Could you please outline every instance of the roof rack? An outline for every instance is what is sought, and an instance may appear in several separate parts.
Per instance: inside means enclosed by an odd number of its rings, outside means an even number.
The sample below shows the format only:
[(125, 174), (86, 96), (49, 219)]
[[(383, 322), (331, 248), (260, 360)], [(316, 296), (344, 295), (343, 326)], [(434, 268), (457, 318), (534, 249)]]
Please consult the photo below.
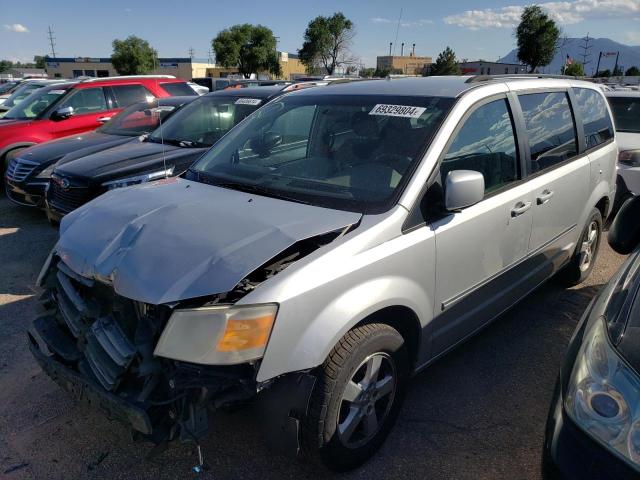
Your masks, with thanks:
[(80, 81), (84, 83), (86, 82), (105, 81), (123, 79), (151, 78), (169, 78), (173, 79), (177, 78), (173, 75), (128, 75), (126, 76), (121, 76), (99, 77), (93, 77), (86, 79)]
[(554, 79), (568, 79), (575, 80), (580, 78), (575, 76), (549, 74), (523, 73), (525, 74), (509, 74), (487, 75), (479, 75), (473, 76), (467, 79), (465, 83), (474, 83), (485, 82), (495, 80), (501, 80), (527, 78)]

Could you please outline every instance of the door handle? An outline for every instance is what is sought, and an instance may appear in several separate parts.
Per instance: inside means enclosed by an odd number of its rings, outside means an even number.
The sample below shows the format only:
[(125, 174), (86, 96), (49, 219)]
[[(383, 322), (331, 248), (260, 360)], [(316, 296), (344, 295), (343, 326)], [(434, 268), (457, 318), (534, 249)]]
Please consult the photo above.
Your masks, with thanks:
[(554, 194), (554, 192), (550, 190), (546, 189), (537, 197), (537, 204), (540, 205), (544, 204), (552, 198)]
[(105, 123), (111, 120), (111, 117), (101, 117), (97, 119), (97, 122), (105, 124), (103, 123)]
[(527, 211), (531, 208), (532, 204), (531, 202), (518, 202), (511, 211), (511, 216), (514, 217), (521, 215)]

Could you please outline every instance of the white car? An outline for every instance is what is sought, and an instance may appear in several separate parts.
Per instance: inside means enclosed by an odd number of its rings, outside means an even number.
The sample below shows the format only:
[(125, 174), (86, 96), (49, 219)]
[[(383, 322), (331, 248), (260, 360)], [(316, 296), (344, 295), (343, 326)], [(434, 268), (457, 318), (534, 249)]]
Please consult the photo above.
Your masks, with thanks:
[(617, 170), (618, 174), (618, 191), (616, 196), (617, 204), (631, 194), (640, 195), (640, 92), (632, 91), (613, 91), (605, 93), (613, 114), (619, 151)]
[(206, 87), (200, 85), (193, 82), (187, 82), (190, 87), (199, 95), (203, 95), (209, 93), (209, 89)]

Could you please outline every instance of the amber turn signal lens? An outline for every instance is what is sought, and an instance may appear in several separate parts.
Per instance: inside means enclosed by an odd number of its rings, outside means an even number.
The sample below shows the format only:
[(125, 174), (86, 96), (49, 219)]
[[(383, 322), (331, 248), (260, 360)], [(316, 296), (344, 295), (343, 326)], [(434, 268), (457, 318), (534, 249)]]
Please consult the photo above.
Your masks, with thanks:
[(228, 319), (225, 331), (218, 342), (216, 350), (220, 352), (229, 352), (262, 347), (266, 345), (268, 340), (275, 317), (275, 315), (262, 316), (251, 319)]

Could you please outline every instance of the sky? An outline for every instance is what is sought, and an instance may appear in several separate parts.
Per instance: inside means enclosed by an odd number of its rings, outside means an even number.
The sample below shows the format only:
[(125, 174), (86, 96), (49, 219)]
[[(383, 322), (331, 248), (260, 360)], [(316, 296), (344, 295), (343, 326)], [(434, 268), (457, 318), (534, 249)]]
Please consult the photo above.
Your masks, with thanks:
[[(321, 0), (249, 0), (239, 1), (219, 0), (175, 2), (140, 0), (62, 0), (0, 0), (0, 59), (31, 61), (34, 55), (51, 54), (47, 32), (49, 25), (54, 32), (56, 54), (60, 57), (109, 57), (113, 39), (135, 34), (145, 39), (157, 50), (160, 57), (188, 57), (192, 47), (196, 58), (207, 58), (212, 39), (220, 30), (238, 23), (262, 24), (271, 28), (279, 39), (278, 50), (294, 53), (301, 47), (305, 28), (310, 20), (318, 15), (330, 15), (339, 10), (355, 23), (356, 33), (352, 47), (352, 53), (368, 66), (375, 66), (375, 56), (389, 54), (389, 42), (395, 42), (399, 16), (402, 12), (395, 53), (400, 54), (400, 43), (405, 42), (405, 55), (412, 44), (416, 43), (416, 55), (435, 56), (447, 46), (452, 47), (459, 59), (497, 60), (516, 46), (513, 32), (523, 6), (532, 1), (468, 0)], [(538, 2), (553, 16), (567, 37), (605, 37), (630, 45), (640, 45), (640, 0), (566, 0)]]

